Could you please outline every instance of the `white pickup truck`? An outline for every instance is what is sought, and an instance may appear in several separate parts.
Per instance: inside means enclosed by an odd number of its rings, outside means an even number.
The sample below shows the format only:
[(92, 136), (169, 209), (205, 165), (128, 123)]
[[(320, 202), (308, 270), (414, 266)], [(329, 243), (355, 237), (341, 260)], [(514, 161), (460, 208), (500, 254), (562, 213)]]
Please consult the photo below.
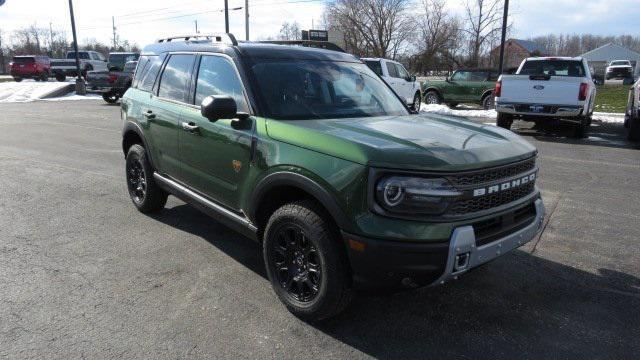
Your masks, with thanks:
[(402, 64), (392, 60), (380, 58), (362, 58), (361, 60), (372, 70), (383, 79), (404, 102), (414, 111), (419, 111), (422, 102), (421, 87), (415, 76), (409, 74)]
[(575, 124), (575, 137), (585, 137), (590, 126), (595, 103), (596, 89), (586, 60), (582, 58), (556, 57), (525, 58), (515, 75), (502, 75), (496, 84), (495, 96), (498, 126), (509, 129), (514, 119), (518, 119), (540, 123), (556, 123), (560, 120)]
[[(70, 50), (67, 54), (65, 59), (51, 59), (51, 71), (58, 81), (64, 81), (67, 76), (73, 77), (77, 76), (77, 72), (75, 58), (75, 52)], [(82, 76), (86, 76), (87, 71), (107, 71), (107, 59), (101, 53), (94, 51), (78, 51)]]

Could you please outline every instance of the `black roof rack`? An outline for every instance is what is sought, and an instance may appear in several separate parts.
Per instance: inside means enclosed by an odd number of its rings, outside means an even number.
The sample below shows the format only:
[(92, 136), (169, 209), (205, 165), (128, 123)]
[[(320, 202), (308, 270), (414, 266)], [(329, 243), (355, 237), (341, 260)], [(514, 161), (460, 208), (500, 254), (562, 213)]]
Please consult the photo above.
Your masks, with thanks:
[(185, 42), (190, 41), (196, 42), (202, 40), (207, 41), (224, 43), (236, 46), (238, 43), (234, 35), (230, 33), (222, 33), (218, 34), (199, 34), (187, 35), (175, 36), (166, 38), (158, 39), (157, 42), (160, 43), (171, 42), (176, 40)]
[(277, 44), (284, 45), (295, 45), (307, 47), (321, 48), (322, 49), (331, 50), (341, 52), (345, 52), (342, 48), (335, 44), (330, 42), (325, 41), (305, 40), (265, 40), (263, 41), (257, 41), (257, 43)]

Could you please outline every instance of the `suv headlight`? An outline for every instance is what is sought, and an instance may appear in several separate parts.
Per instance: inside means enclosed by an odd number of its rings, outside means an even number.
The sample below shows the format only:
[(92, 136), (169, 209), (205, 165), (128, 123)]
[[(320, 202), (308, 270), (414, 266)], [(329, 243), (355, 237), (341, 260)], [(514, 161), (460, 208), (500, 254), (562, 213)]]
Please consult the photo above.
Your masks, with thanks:
[(463, 194), (458, 191), (444, 178), (427, 178), (404, 176), (389, 176), (381, 179), (377, 182), (375, 192), (376, 202), (385, 210), (393, 213), (412, 214), (435, 215), (442, 214), (453, 201), (453, 200)]

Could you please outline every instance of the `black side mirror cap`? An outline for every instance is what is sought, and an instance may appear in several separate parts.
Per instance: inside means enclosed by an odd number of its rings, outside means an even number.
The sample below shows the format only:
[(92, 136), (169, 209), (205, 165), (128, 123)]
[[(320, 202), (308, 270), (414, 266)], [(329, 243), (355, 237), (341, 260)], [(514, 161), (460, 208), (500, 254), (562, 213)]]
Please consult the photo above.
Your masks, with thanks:
[(201, 104), (201, 115), (211, 121), (216, 121), (220, 119), (230, 119), (238, 117), (236, 101), (231, 96), (223, 95), (216, 95), (214, 96), (208, 96), (204, 98)]
[(416, 76), (415, 75), (411, 75), (411, 77), (410, 75), (408, 81), (413, 82), (417, 81), (416, 80)]

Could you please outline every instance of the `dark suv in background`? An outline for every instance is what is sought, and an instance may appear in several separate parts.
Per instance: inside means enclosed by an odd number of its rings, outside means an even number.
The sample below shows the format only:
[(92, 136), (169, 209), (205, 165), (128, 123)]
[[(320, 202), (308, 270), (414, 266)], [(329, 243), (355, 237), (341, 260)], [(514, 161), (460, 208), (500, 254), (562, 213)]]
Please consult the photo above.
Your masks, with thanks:
[(342, 52), (311, 48), (318, 43), (302, 41), (296, 46), (236, 41), (232, 34), (170, 38), (146, 47), (138, 63), (132, 86), (122, 98), (123, 135), (126, 181), (132, 202), (143, 214), (162, 210), (171, 193), (262, 245), (266, 273), (276, 294), (293, 314), (314, 321), (334, 316), (346, 307), (357, 289), (411, 288), (447, 282), (532, 240), (541, 227), (545, 209), (535, 184), (537, 173), (536, 148), (509, 130), (442, 116), (414, 114), (383, 80), (356, 57)]
[(480, 105), (487, 110), (495, 108), (495, 100), (493, 94), (498, 76), (497, 70), (487, 69), (461, 69), (456, 71), (449, 77), (443, 80), (432, 80), (426, 81), (423, 85), (424, 102), (428, 104), (439, 104), (444, 103), (453, 108), (462, 103), (475, 104)]
[(10, 64), (10, 73), (16, 82), (20, 82), (24, 79), (33, 79), (37, 81), (47, 81), (51, 73), (51, 68), (49, 56), (31, 55), (27, 55), (25, 56), (14, 56)]

